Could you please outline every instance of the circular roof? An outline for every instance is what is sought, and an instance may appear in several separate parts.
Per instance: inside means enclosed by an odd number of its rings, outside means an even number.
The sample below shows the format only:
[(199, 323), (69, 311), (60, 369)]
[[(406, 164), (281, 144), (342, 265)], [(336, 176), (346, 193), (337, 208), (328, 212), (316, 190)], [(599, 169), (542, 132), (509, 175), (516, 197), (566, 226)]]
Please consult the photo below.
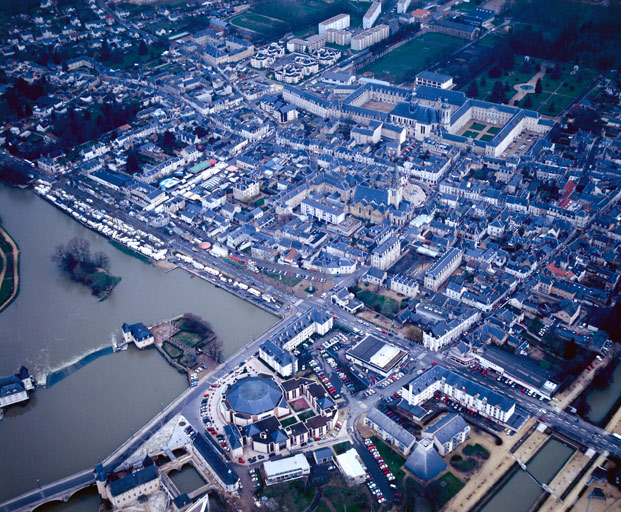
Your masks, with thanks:
[(231, 386), (225, 395), (231, 408), (237, 412), (244, 413), (250, 415), (258, 415), (274, 409), (281, 401), (283, 394), (280, 387), (273, 380), (259, 377), (248, 377), (238, 381)]

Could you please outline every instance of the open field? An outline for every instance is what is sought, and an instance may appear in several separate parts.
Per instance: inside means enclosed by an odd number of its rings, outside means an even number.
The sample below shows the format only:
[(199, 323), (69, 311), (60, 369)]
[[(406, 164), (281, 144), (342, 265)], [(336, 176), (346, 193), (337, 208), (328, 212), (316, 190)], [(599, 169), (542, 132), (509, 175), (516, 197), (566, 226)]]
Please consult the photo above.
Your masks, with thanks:
[(439, 33), (427, 33), (415, 39), (392, 51), (359, 71), (360, 74), (371, 72), (377, 78), (390, 80), (396, 83), (412, 80), (416, 74), (427, 68), (440, 59), (452, 53), (465, 44), (463, 39)]
[(306, 36), (316, 33), (318, 23), (339, 13), (349, 13), (351, 17), (351, 26), (358, 26), (364, 12), (363, 8), (347, 0), (328, 1), (324, 0), (309, 0), (304, 2), (297, 0), (273, 0), (254, 5), (251, 9), (230, 18), (229, 22), (235, 26), (247, 29), (262, 35), (267, 38), (274, 40), (291, 31), (298, 37)]
[(251, 12), (245, 12), (234, 17), (229, 20), (231, 24), (243, 28), (256, 32), (265, 36), (269, 37), (275, 34), (283, 34), (287, 32), (289, 27), (287, 24), (280, 20)]

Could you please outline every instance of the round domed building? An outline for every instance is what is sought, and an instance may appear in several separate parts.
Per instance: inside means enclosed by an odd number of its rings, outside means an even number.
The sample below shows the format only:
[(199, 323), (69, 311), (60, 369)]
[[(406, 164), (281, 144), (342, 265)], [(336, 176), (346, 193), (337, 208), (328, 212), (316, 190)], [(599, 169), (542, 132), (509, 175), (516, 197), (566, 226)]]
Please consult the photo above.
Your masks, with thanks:
[(271, 416), (280, 417), (289, 413), (289, 409), (282, 389), (278, 383), (268, 376), (260, 376), (252, 377), (248, 376), (241, 379), (232, 384), (225, 393), (222, 403), (223, 412), (230, 422), (240, 426), (244, 426)]

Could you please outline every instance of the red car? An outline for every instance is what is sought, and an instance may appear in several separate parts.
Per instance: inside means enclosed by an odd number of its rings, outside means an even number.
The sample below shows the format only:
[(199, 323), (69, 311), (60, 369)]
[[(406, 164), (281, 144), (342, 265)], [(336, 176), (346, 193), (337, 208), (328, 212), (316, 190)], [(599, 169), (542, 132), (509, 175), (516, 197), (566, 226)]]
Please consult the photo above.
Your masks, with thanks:
[(239, 457), (238, 462), (243, 464), (243, 463), (247, 462), (242, 458), (240, 458)]

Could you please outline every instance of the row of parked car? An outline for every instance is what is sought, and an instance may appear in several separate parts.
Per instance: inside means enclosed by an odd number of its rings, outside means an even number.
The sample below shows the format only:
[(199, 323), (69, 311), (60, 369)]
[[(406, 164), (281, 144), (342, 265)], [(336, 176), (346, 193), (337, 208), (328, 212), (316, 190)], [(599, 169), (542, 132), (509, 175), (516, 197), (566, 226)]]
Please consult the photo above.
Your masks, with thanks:
[(388, 377), (379, 383), (378, 387), (382, 388), (383, 389), (400, 379), (404, 376), (404, 372), (399, 372), (394, 375), (389, 377)]
[(253, 483), (253, 487), (258, 490), (262, 487), (258, 473), (257, 469), (249, 469), (249, 474)]
[(309, 362), (310, 366), (316, 375), (317, 375), (328, 392), (334, 399), (338, 399), (342, 397), (337, 391), (325, 374), (325, 373), (316, 361), (314, 359)]
[(386, 462), (385, 462), (377, 448), (370, 439), (365, 439), (365, 444), (377, 463), (380, 469), (385, 476), (389, 482), (395, 481), (396, 477), (392, 473)]

